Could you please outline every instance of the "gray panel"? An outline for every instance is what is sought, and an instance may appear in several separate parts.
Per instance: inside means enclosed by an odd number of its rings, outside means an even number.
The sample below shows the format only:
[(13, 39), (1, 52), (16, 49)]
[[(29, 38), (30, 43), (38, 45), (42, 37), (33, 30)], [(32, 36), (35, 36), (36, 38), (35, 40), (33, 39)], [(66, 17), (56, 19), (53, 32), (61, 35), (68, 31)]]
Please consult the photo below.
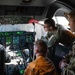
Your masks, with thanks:
[[(31, 0), (34, 1), (29, 4), (28, 5), (29, 6), (42, 6), (49, 5), (55, 1), (57, 0)], [(27, 4), (22, 2), (24, 1), (22, 0), (0, 0), (0, 5), (27, 5)]]
[(22, 0), (0, 0), (0, 5), (20, 5), (20, 4)]

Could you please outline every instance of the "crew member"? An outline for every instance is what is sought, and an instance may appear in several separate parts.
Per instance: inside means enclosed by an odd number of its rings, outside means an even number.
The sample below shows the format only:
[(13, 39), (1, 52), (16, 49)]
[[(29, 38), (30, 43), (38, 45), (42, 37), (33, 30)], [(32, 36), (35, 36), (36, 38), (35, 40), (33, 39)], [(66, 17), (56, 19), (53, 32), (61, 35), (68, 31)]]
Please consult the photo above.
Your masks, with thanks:
[(57, 73), (54, 65), (53, 62), (46, 57), (47, 51), (47, 46), (46, 42), (45, 42), (42, 40), (38, 40), (35, 42), (34, 49), (34, 54), (36, 57), (36, 59), (29, 64), (25, 71), (24, 75), (57, 75)]

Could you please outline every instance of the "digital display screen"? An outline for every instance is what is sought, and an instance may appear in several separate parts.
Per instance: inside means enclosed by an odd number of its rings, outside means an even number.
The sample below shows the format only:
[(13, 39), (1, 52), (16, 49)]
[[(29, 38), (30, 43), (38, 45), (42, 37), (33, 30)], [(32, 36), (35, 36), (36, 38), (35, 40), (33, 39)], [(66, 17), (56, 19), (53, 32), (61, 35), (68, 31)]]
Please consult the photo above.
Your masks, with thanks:
[(20, 70), (20, 74), (24, 74), (24, 70)]
[(17, 56), (21, 56), (23, 55), (19, 52), (17, 52), (16, 54)]
[(5, 47), (6, 45), (6, 40), (4, 36), (1, 38), (1, 42)]
[(13, 36), (13, 44), (19, 44), (19, 36)]
[(12, 36), (7, 36), (6, 39), (6, 45), (8, 45), (12, 43)]
[(26, 42), (32, 42), (32, 35), (26, 35)]
[(26, 41), (25, 36), (20, 36), (20, 40), (18, 41), (20, 41), (20, 45), (19, 45), (21, 49), (24, 49), (25, 47)]
[(16, 34), (19, 35), (25, 35), (25, 31), (17, 31)]

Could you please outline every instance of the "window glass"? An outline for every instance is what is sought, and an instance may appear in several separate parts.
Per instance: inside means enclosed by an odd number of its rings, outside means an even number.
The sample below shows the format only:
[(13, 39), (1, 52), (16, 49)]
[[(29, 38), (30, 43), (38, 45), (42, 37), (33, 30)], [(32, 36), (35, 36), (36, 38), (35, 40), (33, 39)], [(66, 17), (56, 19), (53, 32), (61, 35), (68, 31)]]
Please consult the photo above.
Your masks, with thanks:
[(3, 25), (1, 25), (0, 28), (0, 32), (13, 31), (23, 31), (34, 32), (35, 30), (36, 34), (36, 38), (34, 39), (40, 39), (42, 35), (43, 36), (45, 33), (43, 26), (41, 24), (35, 23), (35, 25), (31, 24), (33, 23), (29, 23), (27, 24), (17, 24), (11, 25), (13, 24), (7, 25), (9, 24)]
[(67, 19), (65, 17), (61, 16), (54, 16), (53, 18), (57, 24), (63, 25), (64, 27), (69, 28), (70, 28), (68, 24), (69, 23)]
[(32, 31), (30, 32), (34, 31), (34, 27), (33, 24), (13, 24), (15, 25), (9, 24), (5, 24), (7, 25), (1, 25), (0, 28), (0, 32), (11, 31)]

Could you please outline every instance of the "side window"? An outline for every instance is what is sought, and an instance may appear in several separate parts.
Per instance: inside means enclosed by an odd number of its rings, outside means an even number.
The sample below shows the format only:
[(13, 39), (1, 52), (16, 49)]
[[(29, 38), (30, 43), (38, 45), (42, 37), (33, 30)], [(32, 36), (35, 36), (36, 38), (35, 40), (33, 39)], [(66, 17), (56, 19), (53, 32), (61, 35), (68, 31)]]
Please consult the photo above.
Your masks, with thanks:
[(69, 29), (70, 28), (68, 24), (69, 23), (67, 19), (63, 16), (54, 16), (53, 19), (55, 20), (56, 24), (58, 24), (62, 25), (67, 28)]

